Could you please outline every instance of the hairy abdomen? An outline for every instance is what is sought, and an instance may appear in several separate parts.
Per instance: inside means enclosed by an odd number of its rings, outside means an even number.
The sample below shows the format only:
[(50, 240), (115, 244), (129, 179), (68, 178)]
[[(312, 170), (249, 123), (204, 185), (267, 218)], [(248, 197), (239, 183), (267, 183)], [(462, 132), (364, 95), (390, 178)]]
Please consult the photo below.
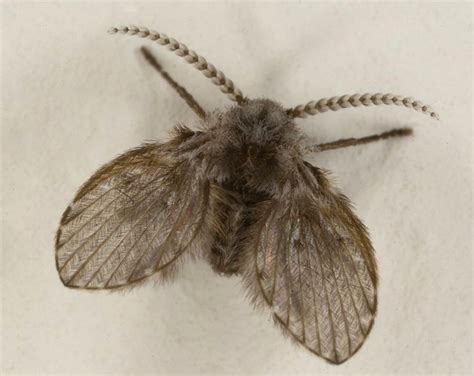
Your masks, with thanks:
[(226, 205), (221, 205), (217, 209), (220, 213), (221, 231), (216, 231), (214, 234), (213, 244), (210, 250), (209, 259), (211, 265), (214, 271), (221, 275), (230, 275), (240, 274), (241, 268), (241, 248), (245, 235), (246, 230), (253, 225), (254, 220), (252, 214), (254, 205), (268, 199), (268, 195), (261, 193), (257, 193), (244, 190), (237, 191), (236, 187), (229, 184), (227, 188), (233, 188), (232, 193), (236, 198), (235, 202), (232, 206)]

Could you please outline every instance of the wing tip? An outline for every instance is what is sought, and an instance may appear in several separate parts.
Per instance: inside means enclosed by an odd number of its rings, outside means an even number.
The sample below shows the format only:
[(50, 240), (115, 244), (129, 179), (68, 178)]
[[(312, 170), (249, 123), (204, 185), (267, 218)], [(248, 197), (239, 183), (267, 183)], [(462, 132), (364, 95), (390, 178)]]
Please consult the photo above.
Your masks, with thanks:
[(334, 357), (329, 357), (319, 353), (307, 346), (307, 344), (297, 337), (292, 331), (288, 330), (286, 326), (281, 319), (276, 313), (273, 313), (274, 323), (282, 329), (285, 337), (289, 337), (295, 344), (303, 346), (307, 350), (313, 354), (321, 358), (331, 365), (340, 365), (344, 363), (348, 360), (352, 358), (362, 347), (366, 341), (370, 333), (372, 328), (375, 321), (375, 312), (373, 316), (372, 315), (371, 321), (367, 329), (367, 333), (362, 340), (354, 350), (350, 351), (348, 355), (342, 358), (338, 357), (337, 353), (335, 351)]
[[(72, 284), (72, 280), (66, 280), (60, 271), (58, 269), (58, 275), (60, 280), (63, 285), (64, 286), (68, 288), (74, 289), (79, 288), (79, 286)], [(57, 257), (56, 260), (56, 264), (58, 267), (57, 262)]]

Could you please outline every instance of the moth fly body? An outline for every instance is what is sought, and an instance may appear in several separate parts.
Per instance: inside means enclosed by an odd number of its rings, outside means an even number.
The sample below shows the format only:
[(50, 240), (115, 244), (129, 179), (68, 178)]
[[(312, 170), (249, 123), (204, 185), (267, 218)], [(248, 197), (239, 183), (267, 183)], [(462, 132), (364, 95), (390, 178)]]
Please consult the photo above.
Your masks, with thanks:
[(349, 200), (332, 186), (325, 171), (305, 161), (305, 154), (358, 145), (411, 134), (411, 129), (401, 128), (357, 139), (350, 138), (308, 147), (296, 123), (297, 118), (353, 107), (373, 105), (396, 105), (414, 109), (435, 119), (439, 116), (428, 106), (411, 98), (386, 94), (342, 95), (289, 108), (267, 98), (250, 99), (222, 72), (185, 45), (161, 33), (143, 27), (122, 26), (110, 28), (109, 32), (139, 36), (164, 46), (200, 71), (236, 104), (225, 111), (206, 112), (189, 92), (169, 75), (145, 46), (140, 50), (146, 60), (191, 108), (201, 121), (202, 129), (196, 132), (185, 125), (176, 126), (169, 142), (149, 142), (128, 151), (102, 167), (81, 187), (63, 215), (56, 236), (56, 265), (61, 280), (66, 287), (86, 289), (118, 289), (134, 285), (151, 278), (170, 279), (186, 257), (203, 257), (219, 275), (240, 277), (255, 303), (268, 306), (278, 326), (298, 343), (331, 363), (341, 364), (359, 350), (372, 328), (377, 307), (377, 268), (373, 249), (366, 228), (353, 212)]

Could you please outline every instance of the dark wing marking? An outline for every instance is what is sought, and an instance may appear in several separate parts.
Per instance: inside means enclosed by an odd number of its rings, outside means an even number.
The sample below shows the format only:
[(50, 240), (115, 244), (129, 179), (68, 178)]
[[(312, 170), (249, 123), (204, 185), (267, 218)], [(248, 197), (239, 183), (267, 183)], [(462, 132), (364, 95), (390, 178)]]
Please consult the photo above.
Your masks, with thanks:
[(199, 165), (188, 158), (179, 158), (183, 153), (197, 148), (199, 143), (183, 131), (180, 137), (189, 141), (178, 140), (180, 136), (166, 144), (149, 143), (127, 152), (103, 167), (80, 189), (72, 203), (63, 215), (56, 239), (56, 264), (61, 279), (66, 286), (93, 289), (103, 289), (119, 287), (139, 281), (166, 267), (178, 258), (198, 234), (205, 218), (209, 192), (209, 184), (199, 169)]
[(333, 363), (342, 363), (353, 355), (362, 345), (371, 329), (376, 311), (376, 298), (377, 276), (374, 252), (364, 225), (352, 212), (348, 200), (332, 188), (322, 171), (306, 163), (301, 163), (297, 174), (288, 181), (280, 197), (261, 204), (256, 210), (257, 225), (249, 236), (244, 254), (246, 279), (256, 300), (261, 297), (272, 309), (277, 323), (307, 349)]

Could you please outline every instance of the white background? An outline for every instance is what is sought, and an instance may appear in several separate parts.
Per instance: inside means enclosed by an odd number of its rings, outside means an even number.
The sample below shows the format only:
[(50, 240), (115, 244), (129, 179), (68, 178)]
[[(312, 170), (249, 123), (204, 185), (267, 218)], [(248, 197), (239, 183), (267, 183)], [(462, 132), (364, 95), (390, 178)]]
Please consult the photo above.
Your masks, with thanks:
[[(328, 374), (360, 374), (469, 373), (471, 369), (472, 335), (472, 5), (465, 3), (284, 3), (280, 4), (204, 3), (16, 3), (2, 5), (2, 200), (3, 204), (2, 317), (2, 374)], [(268, 96), (288, 106), (335, 95), (380, 91), (413, 96), (432, 105), (442, 116), (438, 123), (417, 112), (396, 107), (359, 108), (327, 113), (299, 121), (303, 130), (320, 143), (343, 137), (361, 136), (402, 126), (413, 126), (414, 137), (314, 155), (311, 162), (333, 171), (334, 182), (353, 200), (358, 214), (368, 227), (377, 252), (380, 275), (379, 308), (376, 323), (365, 345), (352, 359), (340, 366), (332, 366), (284, 338), (266, 313), (255, 312), (243, 294), (239, 278), (218, 278), (204, 262), (187, 265), (173, 284), (161, 286), (146, 285), (127, 294), (93, 293), (67, 289), (59, 282), (54, 263), (53, 240), (60, 216), (78, 187), (103, 163), (147, 139), (163, 139), (178, 121), (193, 126), (197, 119), (180, 98), (145, 64), (136, 51), (141, 44), (154, 45), (134, 37), (114, 36), (105, 33), (109, 26), (129, 23), (148, 26), (167, 33), (196, 50), (232, 78), (248, 97)], [(166, 68), (195, 95), (206, 109), (225, 108), (230, 101), (196, 71), (158, 45), (155, 50)]]

